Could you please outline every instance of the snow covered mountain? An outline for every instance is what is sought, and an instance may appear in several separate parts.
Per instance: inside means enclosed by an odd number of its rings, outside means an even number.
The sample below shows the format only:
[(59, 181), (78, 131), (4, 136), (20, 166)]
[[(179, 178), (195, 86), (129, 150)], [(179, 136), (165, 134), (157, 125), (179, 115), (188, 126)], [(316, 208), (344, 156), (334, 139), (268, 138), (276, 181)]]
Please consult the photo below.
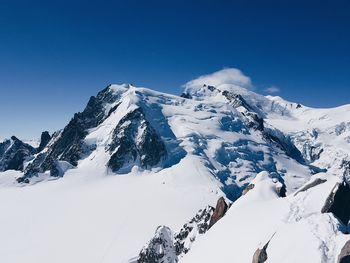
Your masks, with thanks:
[[(228, 69), (188, 82), (180, 97), (126, 84), (109, 86), (91, 98), (83, 111), (75, 114), (65, 127), (51, 135), (44, 131), (39, 146), (35, 148), (13, 137), (0, 143), (0, 211), (4, 212), (0, 219), (0, 258), (5, 262), (261, 262), (337, 262), (339, 253), (346, 256), (350, 251), (347, 247), (350, 195), (348, 181), (350, 177), (350, 119), (350, 105), (329, 109), (314, 109), (276, 97), (259, 95), (250, 90), (250, 80), (238, 71)], [(229, 70), (234, 80), (223, 77)]]

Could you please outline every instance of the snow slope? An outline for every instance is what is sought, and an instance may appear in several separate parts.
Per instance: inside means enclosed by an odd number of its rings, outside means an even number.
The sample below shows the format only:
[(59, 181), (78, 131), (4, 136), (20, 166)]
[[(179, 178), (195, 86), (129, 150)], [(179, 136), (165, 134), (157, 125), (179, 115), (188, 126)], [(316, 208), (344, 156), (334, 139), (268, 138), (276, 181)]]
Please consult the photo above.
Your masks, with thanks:
[[(341, 176), (343, 171), (342, 163), (350, 149), (343, 142), (349, 136), (348, 117), (341, 116), (348, 110), (349, 106), (328, 110), (317, 110), (271, 97), (265, 97), (244, 88), (251, 82), (244, 78), (234, 84), (216, 83), (216, 90), (210, 90), (200, 82), (191, 82), (185, 89), (192, 99), (162, 93), (129, 85), (111, 85), (104, 92), (108, 95), (96, 104), (102, 112), (88, 112), (86, 122), (95, 124), (87, 127), (86, 133), (72, 133), (83, 137), (83, 147), (79, 148), (77, 165), (62, 157), (79, 146), (71, 135), (64, 139), (64, 152), (53, 162), (58, 172), (54, 177), (47, 168), (27, 177), (27, 183), (18, 183), (16, 179), (23, 177), (26, 171), (6, 171), (0, 173), (0, 262), (16, 263), (21, 262), (127, 262), (136, 256), (153, 235), (158, 226), (165, 225), (176, 232), (200, 210), (215, 203), (222, 195), (235, 202), (224, 217), (194, 243), (193, 248), (184, 258), (184, 262), (250, 262), (255, 250), (263, 245), (276, 233), (269, 245), (267, 252), (275, 257), (272, 262), (281, 262), (283, 249), (295, 244), (295, 237), (277, 253), (279, 242), (275, 241), (303, 232), (314, 246), (309, 255), (315, 263), (321, 257), (331, 261), (344, 238), (335, 219), (331, 215), (319, 213), (320, 202), (315, 200), (327, 198), (319, 192), (327, 192)], [(122, 146), (116, 141), (126, 135), (133, 122), (140, 123), (127, 139), (138, 147), (150, 133), (164, 144), (166, 152), (155, 165), (142, 166), (142, 162), (153, 149), (146, 148), (149, 152), (138, 151), (137, 158), (127, 160), (116, 173), (109, 166), (112, 155)], [(27, 168), (58, 147), (55, 143), (65, 135), (63, 130), (54, 134), (45, 148), (25, 164)], [(328, 181), (310, 193), (293, 194), (313, 176), (326, 176)], [(307, 152), (303, 147), (304, 141), (312, 146), (321, 144), (323, 151), (318, 159), (309, 162)], [(230, 103), (223, 94), (225, 90), (241, 95), (250, 109)], [(251, 111), (264, 121), (264, 130), (259, 130), (249, 125)], [(293, 147), (293, 141), (303, 155), (305, 161), (294, 158), (287, 147)], [(278, 198), (275, 189), (277, 184), (286, 186), (288, 198)], [(320, 168), (328, 168), (332, 172), (322, 175), (313, 175)], [(256, 184), (254, 188), (241, 198), (242, 191), (250, 184)], [(316, 139), (307, 137), (310, 129), (318, 129)], [(340, 156), (336, 167), (331, 167), (333, 155)], [(142, 120), (126, 118), (138, 110), (142, 111), (136, 116)], [(323, 256), (319, 249), (322, 245), (330, 251)], [(335, 238), (337, 242), (333, 244), (319, 240)], [(326, 114), (329, 120), (325, 125), (322, 118)], [(302, 262), (290, 257), (288, 262)], [(75, 120), (79, 123), (81, 114)]]
[[(214, 204), (219, 195), (219, 190), (206, 171), (199, 165), (200, 161), (190, 157), (182, 160), (181, 166), (190, 172), (186, 173), (177, 167), (167, 169), (155, 174), (150, 173), (146, 175), (135, 172), (126, 176), (106, 176), (103, 171), (98, 173), (98, 169), (82, 165), (82, 168), (69, 170), (63, 179), (39, 183), (25, 187), (3, 185), (0, 190), (0, 210), (3, 214), (0, 218), (1, 237), (0, 256), (1, 262), (125, 262), (140, 251), (138, 251), (153, 234), (156, 227), (161, 224), (166, 224), (175, 229), (179, 228), (181, 224), (193, 216), (193, 212), (208, 204)], [(5, 172), (7, 178), (10, 172)]]
[(290, 135), (295, 144), (308, 160), (310, 164), (326, 169), (330, 172), (337, 174), (344, 161), (350, 161), (350, 105), (346, 105), (329, 109), (318, 109), (302, 106), (298, 109), (292, 108), (291, 103), (283, 100), (282, 98), (269, 96), (268, 98), (286, 107), (289, 111), (291, 115), (282, 117), (278, 116), (269, 117), (266, 121), (273, 126)]
[(267, 262), (286, 262), (290, 263), (303, 262), (336, 262), (337, 257), (345, 241), (349, 239), (343, 232), (345, 227), (331, 214), (322, 214), (321, 210), (327, 196), (332, 190), (335, 183), (339, 181), (338, 177), (321, 174), (315, 175), (311, 180), (318, 178), (326, 179), (327, 181), (308, 190), (283, 198), (278, 197), (274, 188), (274, 183), (266, 172), (262, 172), (251, 182), (256, 186), (235, 202), (224, 217), (203, 237), (195, 243), (191, 251), (182, 262), (188, 263), (197, 262), (229, 262), (233, 259), (237, 262), (252, 262), (255, 251), (268, 243), (267, 250)]

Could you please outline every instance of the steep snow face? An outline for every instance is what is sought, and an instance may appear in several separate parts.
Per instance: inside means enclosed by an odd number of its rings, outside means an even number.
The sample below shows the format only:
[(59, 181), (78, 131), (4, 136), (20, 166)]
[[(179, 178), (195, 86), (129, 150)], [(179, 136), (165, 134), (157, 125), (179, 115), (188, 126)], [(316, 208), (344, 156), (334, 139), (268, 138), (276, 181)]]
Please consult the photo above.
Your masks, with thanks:
[(260, 173), (252, 182), (255, 187), (235, 202), (220, 221), (193, 245), (191, 252), (185, 256), (183, 262), (187, 263), (198, 262), (229, 262), (233, 260), (239, 262), (252, 262), (255, 251), (265, 247), (267, 256), (267, 262), (335, 262), (341, 248), (348, 238), (345, 234), (346, 228), (331, 214), (322, 214), (321, 211), (328, 195), (340, 178), (324, 174), (317, 174), (309, 181), (312, 182), (318, 178), (323, 179), (323, 183), (316, 185), (296, 194), (283, 198), (278, 198), (274, 181), (265, 173)]
[(297, 108), (292, 107), (293, 104), (278, 97), (268, 97), (270, 100), (275, 101), (289, 109), (290, 115), (281, 117), (276, 115), (272, 117), (267, 118), (266, 122), (282, 131), (286, 134), (290, 136), (293, 142), (303, 155), (306, 161), (311, 164), (320, 168), (326, 169), (335, 174), (339, 174), (339, 171), (346, 171), (346, 164), (350, 159), (350, 114), (350, 105), (345, 105), (340, 107), (329, 109), (321, 109), (309, 108), (301, 105)]

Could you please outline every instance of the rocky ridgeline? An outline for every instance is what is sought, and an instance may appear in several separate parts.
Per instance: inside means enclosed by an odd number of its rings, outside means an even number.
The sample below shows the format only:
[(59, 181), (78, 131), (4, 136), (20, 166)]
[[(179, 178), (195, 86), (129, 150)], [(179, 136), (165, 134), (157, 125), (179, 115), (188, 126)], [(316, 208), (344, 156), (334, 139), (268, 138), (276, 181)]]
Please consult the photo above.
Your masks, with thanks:
[[(84, 111), (75, 114), (68, 124), (63, 130), (56, 133), (52, 137), (47, 133), (42, 133), (41, 143), (38, 149), (37, 154), (24, 170), (24, 175), (16, 180), (21, 183), (29, 183), (32, 177), (44, 172), (49, 171), (51, 176), (56, 177), (63, 176), (64, 171), (62, 164), (66, 167), (72, 167), (77, 166), (79, 160), (87, 156), (95, 149), (95, 145), (87, 145), (84, 140), (88, 134), (88, 130), (98, 126), (115, 111), (117, 111), (120, 104), (121, 94), (108, 87), (98, 93), (96, 97), (91, 97)], [(112, 141), (106, 149), (111, 155), (111, 157), (107, 165), (113, 172), (120, 173), (127, 173), (136, 164), (145, 169), (147, 169), (156, 165), (166, 158), (167, 154), (165, 145), (155, 130), (146, 119), (142, 109), (139, 108), (127, 114), (117, 125), (113, 132)], [(107, 112), (106, 105), (114, 105)], [(125, 85), (126, 91), (129, 86)]]
[[(81, 159), (87, 157), (97, 146), (85, 143), (85, 139), (91, 129), (96, 127), (103, 123), (112, 113), (117, 111), (122, 101), (122, 95), (129, 90), (130, 86), (124, 85), (121, 91), (108, 87), (95, 96), (91, 97), (84, 110), (75, 114), (66, 127), (50, 136), (47, 132), (42, 133), (40, 146), (34, 150), (27, 146), (15, 147), (12, 151), (8, 151), (6, 156), (0, 152), (0, 156), (3, 160), (0, 169), (6, 170), (15, 168), (24, 172), (23, 176), (16, 180), (20, 183), (29, 183), (33, 176), (49, 171), (50, 176), (57, 177), (63, 176), (65, 169), (62, 169), (62, 164), (66, 167), (75, 167)], [(112, 139), (105, 149), (111, 156), (106, 166), (116, 173), (128, 173), (136, 165), (144, 169), (148, 169), (155, 166), (162, 166), (162, 162), (170, 156), (161, 137), (147, 119), (143, 108), (139, 107), (124, 116), (116, 125), (112, 133)], [(212, 86), (205, 85), (203, 88), (212, 93), (220, 93), (225, 101), (240, 112), (242, 118), (236, 118), (232, 122), (232, 116), (223, 117), (221, 121), (224, 130), (248, 134), (256, 131), (265, 140), (268, 147), (281, 149), (287, 155), (304, 165), (304, 158), (288, 136), (264, 123), (264, 114), (258, 106), (249, 104), (241, 95), (228, 91), (222, 91)], [(227, 153), (223, 165), (226, 165), (236, 158), (240, 158), (251, 163), (252, 169), (257, 173), (264, 169), (283, 177), (276, 168), (271, 158), (261, 167), (256, 163), (257, 159), (261, 160), (265, 157), (259, 151), (255, 154), (247, 154), (244, 146), (225, 143), (219, 151)], [(223, 171), (218, 177), (225, 182), (228, 172)], [(9, 142), (4, 142), (2, 148), (8, 148)], [(182, 97), (191, 98), (191, 94), (183, 94)], [(233, 201), (238, 196), (229, 196)], [(232, 190), (224, 189), (224, 193)], [(21, 151), (16, 155), (16, 149)], [(10, 163), (9, 158), (15, 160)]]
[(33, 155), (38, 151), (35, 148), (23, 142), (14, 136), (12, 136), (10, 140), (6, 140), (0, 144), (0, 171), (13, 170), (17, 170), (22, 171), (24, 167), (24, 163), (29, 160), (33, 158)]
[(137, 258), (131, 260), (131, 262), (144, 263), (176, 263), (185, 254), (189, 252), (193, 243), (199, 235), (203, 235), (219, 220), (224, 216), (228, 208), (228, 206), (224, 198), (221, 197), (218, 201), (216, 207), (208, 206), (204, 209), (199, 210), (197, 214), (176, 233), (174, 233), (168, 226), (159, 226), (156, 231), (154, 236), (141, 250)]
[(111, 153), (111, 157), (108, 163), (113, 172), (128, 173), (135, 164), (138, 161), (141, 167), (146, 169), (156, 165), (166, 158), (167, 154), (166, 148), (164, 143), (154, 129), (146, 119), (143, 110), (140, 108), (137, 109), (129, 113), (121, 119), (113, 133), (112, 141), (107, 150)]
[[(226, 90), (222, 91), (212, 86), (205, 85), (202, 87), (207, 89), (212, 92), (218, 92), (222, 94), (222, 96), (226, 98), (227, 103), (239, 111), (243, 116), (244, 121), (246, 126), (250, 129), (256, 130), (262, 132), (263, 138), (270, 143), (284, 151), (290, 157), (301, 163), (305, 163), (304, 157), (294, 144), (292, 140), (289, 136), (285, 136), (282, 132), (275, 128), (270, 127), (266, 127), (264, 123), (264, 114), (259, 108), (249, 104), (240, 94), (236, 94), (232, 92)], [(189, 95), (183, 94), (183, 97), (189, 97)]]
[(53, 138), (54, 140), (47, 151), (40, 153), (30, 165), (25, 170), (24, 177), (18, 178), (18, 182), (27, 182), (33, 176), (46, 171), (50, 171), (50, 176), (60, 176), (59, 168), (57, 165), (57, 161), (64, 161), (69, 163), (74, 166), (76, 166), (79, 159), (88, 154), (92, 149), (84, 143), (84, 139), (88, 133), (88, 129), (95, 127), (101, 123), (108, 115), (105, 111), (104, 104), (115, 102), (118, 98), (107, 86), (107, 88), (98, 93), (96, 97), (92, 96), (83, 112), (76, 113), (68, 124), (57, 137)]

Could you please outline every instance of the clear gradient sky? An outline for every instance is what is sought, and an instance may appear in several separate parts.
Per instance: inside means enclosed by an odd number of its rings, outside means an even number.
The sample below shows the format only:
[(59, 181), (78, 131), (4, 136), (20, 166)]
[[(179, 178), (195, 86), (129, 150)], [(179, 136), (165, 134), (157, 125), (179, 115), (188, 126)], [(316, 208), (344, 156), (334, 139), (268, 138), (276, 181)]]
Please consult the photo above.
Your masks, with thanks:
[(257, 92), (265, 94), (268, 87), (275, 87), (277, 94), (289, 100), (316, 107), (327, 107), (350, 103), (350, 1), (296, 1), (251, 1), (247, 0), (237, 1), (180, 1), (135, 1), (87, 1), (32, 1), (0, 0), (0, 139), (14, 134), (21, 138), (37, 138), (42, 130), (53, 131), (63, 127), (76, 111), (82, 110), (89, 97), (110, 83), (129, 83), (175, 94), (180, 94), (182, 84), (195, 77), (228, 67), (238, 68), (251, 78)]

